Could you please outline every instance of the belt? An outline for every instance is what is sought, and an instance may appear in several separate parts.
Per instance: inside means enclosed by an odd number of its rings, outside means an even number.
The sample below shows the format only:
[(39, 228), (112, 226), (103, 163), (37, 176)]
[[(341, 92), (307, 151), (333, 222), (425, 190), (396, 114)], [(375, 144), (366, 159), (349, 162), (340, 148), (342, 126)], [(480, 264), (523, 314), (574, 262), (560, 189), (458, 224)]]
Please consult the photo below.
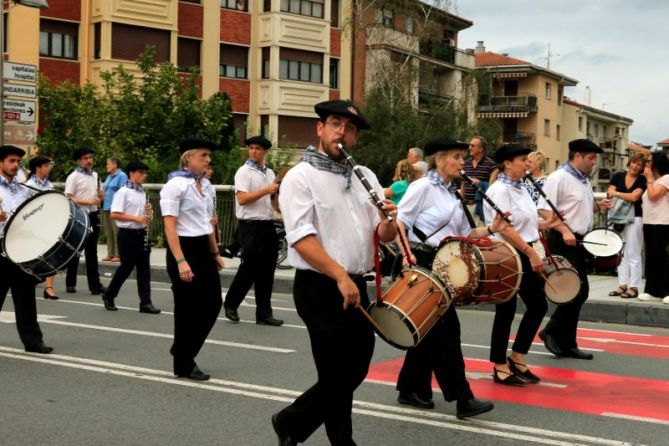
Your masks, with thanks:
[(138, 229), (130, 228), (118, 228), (119, 231), (126, 232), (143, 232), (147, 229), (145, 228)]

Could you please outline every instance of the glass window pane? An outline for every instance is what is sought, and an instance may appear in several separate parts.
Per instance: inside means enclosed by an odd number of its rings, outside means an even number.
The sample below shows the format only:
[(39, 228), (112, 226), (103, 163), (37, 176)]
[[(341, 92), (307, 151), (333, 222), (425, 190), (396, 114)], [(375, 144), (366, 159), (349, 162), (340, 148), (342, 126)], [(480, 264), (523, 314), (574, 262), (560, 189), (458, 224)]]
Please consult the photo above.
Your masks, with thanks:
[(286, 60), (280, 60), (280, 79), (288, 79), (288, 61)]
[(313, 6), (312, 16), (314, 17), (323, 18), (323, 5), (319, 3), (314, 3)]
[(308, 63), (303, 62), (301, 63), (300, 64), (300, 80), (305, 81), (310, 81), (310, 64)]
[(322, 83), (322, 65), (320, 64), (311, 64), (311, 82), (316, 83)]
[(64, 35), (64, 57), (69, 58), (73, 58), (75, 57), (75, 53), (74, 40), (72, 36), (68, 35)]
[(281, 0), (281, 7), (280, 5), (281, 11), (289, 11), (289, 0)]
[(263, 72), (262, 77), (265, 79), (269, 78), (269, 60), (264, 60), (263, 63)]
[(225, 70), (225, 65), (219, 65), (219, 76), (224, 76)]
[(43, 55), (48, 55), (49, 53), (49, 36), (48, 32), (44, 31), (40, 32), (40, 54)]
[(235, 77), (236, 69), (236, 67), (232, 65), (227, 65), (226, 68), (226, 77)]
[(295, 61), (289, 61), (289, 79), (296, 80), (300, 79), (299, 78), (299, 62)]
[(311, 2), (308, 0), (302, 0), (301, 5), (301, 12), (299, 12), (303, 15), (311, 15)]
[(62, 49), (62, 34), (57, 34), (55, 33), (51, 35), (52, 39), (52, 48), (51, 55), (57, 57), (62, 57), (63, 52)]
[(299, 14), (300, 12), (300, 0), (290, 0), (290, 12), (292, 13)]
[(246, 67), (237, 67), (237, 77), (240, 78), (244, 79), (247, 77), (246, 72)]

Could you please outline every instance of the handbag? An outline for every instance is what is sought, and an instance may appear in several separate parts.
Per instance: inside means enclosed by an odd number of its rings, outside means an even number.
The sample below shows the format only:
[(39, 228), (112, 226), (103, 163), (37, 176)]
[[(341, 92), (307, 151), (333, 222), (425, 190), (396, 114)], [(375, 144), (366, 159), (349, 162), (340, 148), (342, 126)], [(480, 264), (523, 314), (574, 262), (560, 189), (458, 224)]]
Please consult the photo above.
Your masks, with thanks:
[(612, 206), (609, 210), (607, 216), (609, 224), (621, 224), (623, 225), (633, 223), (635, 218), (634, 203), (622, 199), (614, 196)]

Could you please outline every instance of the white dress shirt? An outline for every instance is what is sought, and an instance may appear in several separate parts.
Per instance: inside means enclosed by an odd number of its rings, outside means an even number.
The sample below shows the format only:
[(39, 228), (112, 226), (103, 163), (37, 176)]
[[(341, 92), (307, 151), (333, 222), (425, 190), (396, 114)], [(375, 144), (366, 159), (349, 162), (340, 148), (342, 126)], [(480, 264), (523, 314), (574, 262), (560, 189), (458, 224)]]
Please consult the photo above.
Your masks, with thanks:
[[(24, 183), (29, 186), (40, 190), (41, 191), (50, 190), (54, 190), (54, 187), (52, 183), (47, 179), (45, 180), (45, 184), (39, 184), (35, 176), (33, 175)], [(36, 195), (37, 191), (32, 190), (31, 195)]]
[(7, 217), (5, 220), (0, 222), (0, 234), (2, 234), (6, 224), (15, 210), (27, 199), (31, 197), (31, 190), (27, 188), (20, 186), (13, 193), (6, 185), (0, 185), (0, 199), (1, 197), (0, 207), (2, 211)]
[(182, 177), (178, 176), (169, 180), (162, 188), (160, 194), (160, 200), (161, 212), (163, 216), (172, 216), (177, 217), (177, 232), (178, 236), (193, 237), (207, 235), (213, 231), (210, 221), (212, 214), (211, 201), (208, 197), (211, 193), (210, 182), (204, 178), (201, 181), (202, 194), (197, 191), (194, 178)]
[[(94, 170), (91, 175), (87, 175), (76, 170), (67, 176), (64, 193), (68, 196), (71, 196), (80, 199), (90, 199), (98, 197), (99, 186), (98, 175)], [(89, 213), (99, 211), (98, 206), (94, 205), (79, 205), (82, 209)]]
[[(146, 192), (123, 186), (114, 194), (110, 210), (113, 214), (115, 212), (137, 216), (145, 214), (146, 196)], [(132, 221), (114, 220), (115, 224), (120, 228), (133, 229), (141, 229), (145, 228), (145, 225), (141, 223)]]
[(242, 165), (236, 172), (234, 181), (235, 187), (235, 201), (236, 217), (241, 220), (272, 220), (274, 211), (271, 205), (271, 197), (268, 193), (255, 201), (242, 206), (238, 203), (237, 192), (253, 192), (268, 186), (275, 181), (275, 175), (273, 171), (268, 168), (265, 173), (261, 172), (246, 165)]
[[(575, 234), (584, 235), (591, 229), (594, 222), (594, 198), (591, 185), (589, 181), (584, 183), (562, 168), (555, 171), (548, 176), (543, 188), (546, 195), (560, 212), (564, 211), (564, 218), (568, 226)], [(548, 204), (540, 201), (537, 206), (539, 209), (552, 210)]]
[[(409, 241), (418, 243), (422, 242), (412, 230), (414, 226), (422, 232), (425, 236), (430, 236), (424, 243), (433, 247), (437, 247), (442, 239), (448, 236), (468, 236), (472, 229), (467, 220), (460, 200), (444, 186), (431, 183), (429, 177), (423, 177), (411, 183), (398, 205), (399, 209), (398, 218), (406, 226)], [(436, 234), (430, 235), (440, 227), (442, 227)]]
[[(298, 269), (317, 271), (292, 247), (295, 243), (307, 236), (314, 235), (326, 252), (350, 274), (363, 274), (371, 270), (374, 264), (374, 231), (380, 220), (378, 209), (371, 202), (369, 194), (354, 174), (351, 180), (351, 186), (347, 190), (345, 177), (340, 174), (319, 170), (306, 162), (301, 162), (287, 172), (282, 182), (279, 198), (288, 244), (288, 259), (291, 265)], [(366, 167), (360, 166), (362, 171), (379, 196), (383, 196), (383, 189), (374, 174)]]
[[(511, 185), (497, 180), (486, 192), (489, 198), (504, 212), (511, 211), (512, 215), (510, 216), (511, 224), (525, 242), (534, 242), (539, 239), (537, 207), (525, 188), (518, 189)], [(494, 217), (497, 213), (485, 200), (483, 206), (486, 225), (491, 225)], [(500, 234), (495, 234), (495, 238), (504, 239)]]

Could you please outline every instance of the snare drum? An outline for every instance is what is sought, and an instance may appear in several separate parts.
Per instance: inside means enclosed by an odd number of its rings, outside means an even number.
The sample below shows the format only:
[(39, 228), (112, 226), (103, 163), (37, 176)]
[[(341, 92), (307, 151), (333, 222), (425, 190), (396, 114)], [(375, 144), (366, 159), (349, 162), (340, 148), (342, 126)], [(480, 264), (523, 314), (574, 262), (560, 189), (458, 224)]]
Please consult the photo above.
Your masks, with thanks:
[(3, 236), (0, 240), (0, 250), (7, 258), (28, 273), (39, 278), (48, 277), (65, 268), (69, 261), (80, 252), (88, 235), (92, 232), (88, 215), (77, 205), (60, 192), (50, 190), (38, 193), (25, 201), (16, 209), (6, 224)]
[(557, 264), (557, 268), (549, 257), (543, 258), (545, 277), (544, 291), (547, 299), (554, 303), (559, 304), (569, 303), (579, 294), (581, 283), (578, 273), (567, 259), (561, 256), (553, 255), (552, 257)]
[(436, 255), (433, 264), (432, 271), (452, 292), (453, 300), (456, 305), (465, 305), (473, 303), (503, 303), (511, 299), (518, 291), (522, 277), (522, 266), (520, 258), (516, 250), (506, 242), (497, 240), (475, 244), (467, 240), (446, 238)]
[(603, 228), (596, 228), (585, 234), (583, 238), (583, 245), (585, 249), (592, 257), (592, 266), (597, 271), (613, 270), (619, 265), (624, 247), (624, 242), (620, 234), (614, 230)]
[(420, 267), (414, 266), (403, 271), (402, 275), (384, 291), (382, 301), (378, 301), (371, 304), (368, 310), (372, 318), (377, 322), (381, 329), (380, 336), (392, 345), (404, 349), (416, 346), (425, 336), (447, 310), (451, 302), (450, 294), (447, 288), (427, 270)]

